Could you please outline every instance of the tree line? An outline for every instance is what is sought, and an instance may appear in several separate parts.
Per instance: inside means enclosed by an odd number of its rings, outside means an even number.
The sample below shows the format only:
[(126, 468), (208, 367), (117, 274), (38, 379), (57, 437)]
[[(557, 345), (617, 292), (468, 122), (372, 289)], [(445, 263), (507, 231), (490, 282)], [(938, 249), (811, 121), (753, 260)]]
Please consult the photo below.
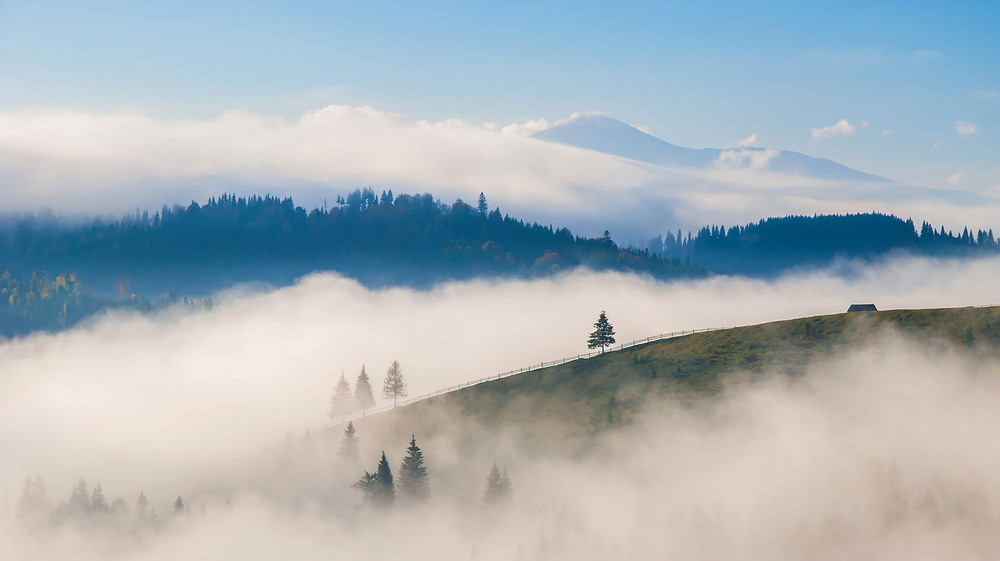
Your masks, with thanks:
[(1000, 244), (991, 229), (974, 231), (966, 226), (960, 234), (924, 221), (918, 229), (912, 219), (904, 220), (891, 214), (864, 213), (856, 214), (772, 217), (742, 226), (706, 226), (694, 233), (672, 232), (644, 241), (642, 248), (662, 257), (694, 262), (714, 272), (760, 275), (774, 274), (791, 267), (827, 265), (836, 258), (859, 259), (872, 259), (892, 253), (941, 257), (963, 257), (1000, 254)]
[(110, 278), (129, 277), (138, 288), (139, 271), (151, 269), (165, 276), (173, 266), (192, 271), (203, 269), (221, 274), (265, 274), (267, 269), (255, 266), (264, 263), (297, 271), (299, 276), (314, 270), (334, 270), (368, 284), (422, 286), (444, 279), (463, 279), (481, 275), (538, 276), (582, 265), (596, 269), (635, 270), (666, 278), (692, 273), (678, 262), (660, 259), (643, 251), (620, 248), (609, 237), (589, 238), (574, 236), (568, 229), (525, 222), (490, 208), (483, 193), (475, 206), (458, 199), (446, 205), (429, 194), (395, 196), (390, 189), (379, 194), (367, 187), (338, 198), (336, 206), (305, 210), (289, 197), (220, 195), (202, 204), (163, 206), (158, 212), (136, 211), (113, 222), (98, 218), (86, 225), (70, 226), (50, 217), (28, 216), (0, 228), (0, 247), (5, 247), (4, 264), (23, 275), (32, 270), (72, 270), (83, 277)]
[[(423, 450), (417, 445), (415, 435), (411, 435), (411, 439), (398, 471), (398, 487), (384, 449), (375, 468), (372, 472), (365, 471), (363, 476), (351, 485), (361, 493), (364, 506), (382, 510), (391, 508), (398, 502), (410, 506), (419, 505), (430, 497), (430, 476), (425, 464)], [(485, 489), (481, 499), (481, 505), (485, 508), (495, 508), (508, 504), (512, 496), (512, 487), (509, 480), (505, 466), (501, 472), (495, 461), (486, 479)], [(357, 461), (359, 439), (353, 422), (349, 422), (345, 429), (339, 452), (341, 459)]]
[[(43, 478), (39, 476), (27, 478), (16, 503), (16, 518), (30, 528), (38, 528), (46, 525), (59, 526), (70, 524), (115, 528), (121, 531), (136, 532), (159, 529), (172, 518), (188, 514), (191, 510), (189, 505), (179, 494), (173, 502), (167, 518), (161, 517), (151, 499), (141, 490), (131, 506), (121, 497), (108, 501), (100, 482), (91, 489), (82, 477), (73, 488), (67, 500), (60, 502), (53, 507)], [(5, 496), (4, 509), (8, 507)]]
[[(343, 372), (335, 387), (334, 392), (329, 401), (330, 406), (328, 416), (332, 421), (342, 421), (347, 417), (355, 413), (363, 413), (375, 405), (374, 397), (370, 379), (367, 374), (366, 368), (363, 364), (361, 370), (356, 380), (353, 392)], [(408, 393), (400, 364), (395, 359), (387, 370), (383, 381), (382, 392), (383, 399), (392, 399), (394, 408), (398, 399), (407, 397)]]

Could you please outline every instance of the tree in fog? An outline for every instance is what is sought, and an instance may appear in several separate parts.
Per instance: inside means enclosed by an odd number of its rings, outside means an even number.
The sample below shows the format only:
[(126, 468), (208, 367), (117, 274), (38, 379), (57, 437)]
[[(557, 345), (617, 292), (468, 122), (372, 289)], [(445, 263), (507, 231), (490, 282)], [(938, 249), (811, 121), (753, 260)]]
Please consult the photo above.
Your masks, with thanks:
[(330, 410), (327, 416), (332, 420), (342, 419), (353, 412), (354, 408), (354, 401), (349, 383), (347, 382), (343, 373), (342, 373), (339, 380), (336, 385), (334, 394), (330, 397)]
[(179, 493), (174, 503), (173, 508), (173, 514), (176, 516), (188, 512), (189, 508), (183, 500)]
[(137, 525), (142, 526), (149, 524), (151, 521), (151, 506), (148, 497), (141, 491), (135, 502), (135, 521)]
[(368, 505), (374, 503), (376, 492), (377, 478), (377, 474), (373, 474), (366, 471), (360, 479), (352, 485), (352, 487), (362, 492), (363, 500), (364, 504)]
[(506, 466), (501, 473), (495, 461), (488, 476), (485, 490), (482, 500), (484, 507), (491, 507), (503, 505), (509, 502), (512, 489), (507, 474)]
[(591, 333), (588, 339), (588, 348), (592, 349), (600, 347), (603, 354), (605, 347), (609, 347), (615, 343), (614, 330), (607, 317), (606, 312), (602, 310), (597, 321), (594, 325), (595, 331)]
[(101, 484), (99, 482), (92, 490), (90, 497), (90, 509), (92, 513), (100, 514), (109, 512), (110, 506), (105, 497)]
[(68, 514), (72, 517), (84, 517), (90, 510), (90, 492), (85, 480), (81, 478), (71, 493), (68, 505)]
[(45, 484), (40, 474), (33, 480), (28, 477), (25, 481), (21, 497), (17, 500), (18, 516), (23, 520), (30, 523), (38, 523), (48, 516), (50, 507), (50, 503)]
[(384, 508), (391, 506), (396, 501), (395, 488), (392, 473), (384, 451), (383, 452), (376, 473), (376, 481), (374, 499), (374, 503), (378, 506)]
[(374, 473), (365, 472), (364, 476), (351, 486), (362, 492), (364, 502), (378, 508), (389, 508), (395, 501), (395, 488), (391, 471), (384, 450), (380, 461)]
[(361, 372), (356, 380), (355, 389), (355, 394), (356, 408), (363, 413), (368, 409), (372, 408), (375, 404), (372, 387), (369, 378), (363, 364)]
[(349, 422), (344, 432), (344, 436), (341, 443), (338, 453), (340, 457), (346, 460), (357, 460), (358, 458), (359, 439), (356, 435), (356, 430), (352, 422)]
[(397, 398), (405, 398), (407, 394), (406, 386), (400, 366), (398, 362), (394, 360), (392, 364), (388, 369), (384, 380), (382, 394), (385, 399), (392, 399), (394, 408), (396, 406)]
[(423, 458), (423, 453), (415, 441), (415, 435), (411, 435), (411, 441), (401, 465), (399, 475), (401, 497), (412, 502), (418, 502), (427, 498), (429, 494), (429, 479)]
[(478, 215), (483, 218), (486, 218), (489, 210), (486, 197), (482, 191), (479, 195), (477, 210)]

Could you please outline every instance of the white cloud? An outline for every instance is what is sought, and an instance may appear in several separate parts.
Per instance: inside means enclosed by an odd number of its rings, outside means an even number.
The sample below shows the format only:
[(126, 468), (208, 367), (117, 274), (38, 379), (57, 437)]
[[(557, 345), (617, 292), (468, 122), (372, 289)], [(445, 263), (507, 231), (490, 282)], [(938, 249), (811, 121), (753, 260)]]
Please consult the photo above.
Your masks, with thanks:
[(752, 134), (730, 145), (730, 147), (736, 148), (747, 147), (752, 146), (757, 143), (758, 139), (758, 134)]
[(958, 186), (962, 178), (963, 173), (959, 172), (949, 177), (948, 182), (952, 187)]
[(953, 124), (957, 133), (960, 137), (964, 137), (970, 135), (977, 134), (979, 131), (977, 125), (968, 122), (962, 121), (955, 121)]
[(734, 150), (726, 150), (721, 152), (715, 163), (715, 167), (719, 169), (734, 169), (747, 168), (757, 170), (766, 169), (773, 158), (778, 155), (780, 151), (775, 149), (754, 150), (746, 149), (738, 149)]
[(515, 135), (528, 136), (535, 133), (550, 128), (545, 118), (539, 118), (537, 119), (530, 119), (522, 123), (514, 123), (506, 126), (501, 129), (502, 134), (511, 134)]
[[(42, 109), (0, 112), (0, 212), (32, 210), (47, 206), (59, 213), (119, 214), (140, 208), (154, 210), (165, 204), (185, 204), (227, 192), (289, 195), (308, 209), (363, 185), (401, 192), (429, 192), (445, 201), (460, 197), (468, 201), (484, 191), (492, 205), (526, 220), (569, 227), (578, 235), (598, 235), (606, 229), (625, 242), (655, 235), (665, 226), (695, 229), (707, 223), (747, 223), (767, 216), (824, 212), (870, 212), (875, 206), (881, 211), (909, 213), (916, 218), (952, 224), (959, 217), (995, 224), (997, 210), (986, 203), (973, 209), (938, 200), (930, 205), (923, 194), (901, 197), (902, 190), (879, 185), (824, 181), (769, 171), (774, 151), (730, 150), (706, 170), (676, 169), (646, 164), (513, 134), (498, 134), (499, 126), (466, 123), (460, 120), (422, 121), (368, 107), (330, 106), (289, 121), (243, 112), (230, 112), (208, 120), (163, 120), (135, 114), (104, 115)], [(522, 133), (546, 124), (536, 118), (507, 131)]]
[[(846, 119), (841, 119), (832, 125), (824, 127), (811, 129), (812, 139), (823, 138), (854, 134), (858, 130), (858, 126), (850, 124)], [(862, 128), (867, 128), (867, 122), (862, 121)]]
[(884, 136), (888, 136), (892, 134), (894, 130), (890, 129), (884, 129), (881, 134)]
[(939, 146), (941, 142), (941, 140), (936, 140), (932, 145), (932, 149), (937, 149)]
[(644, 133), (652, 135), (652, 131), (650, 127), (646, 125), (629, 125)]

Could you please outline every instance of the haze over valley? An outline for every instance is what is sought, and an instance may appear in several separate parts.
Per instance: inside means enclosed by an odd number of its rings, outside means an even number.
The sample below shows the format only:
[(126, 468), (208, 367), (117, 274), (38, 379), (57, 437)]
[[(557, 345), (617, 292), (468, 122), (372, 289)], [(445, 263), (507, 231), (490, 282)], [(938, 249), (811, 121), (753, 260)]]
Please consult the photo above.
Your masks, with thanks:
[(435, 5), (371, 3), (116, 3), (0, 3), (0, 411), (0, 560), (302, 559), (536, 561), (650, 559), (997, 559), (1000, 554), (1000, 323), (1000, 144), (999, 7), (985, 2), (683, 5), (679, 3)]

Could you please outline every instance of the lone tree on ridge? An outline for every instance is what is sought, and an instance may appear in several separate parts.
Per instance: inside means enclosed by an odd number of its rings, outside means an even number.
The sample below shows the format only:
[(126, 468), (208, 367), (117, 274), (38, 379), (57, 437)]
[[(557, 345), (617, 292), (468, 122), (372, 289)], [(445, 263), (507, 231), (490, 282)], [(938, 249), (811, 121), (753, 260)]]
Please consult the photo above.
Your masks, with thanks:
[(594, 325), (596, 330), (591, 333), (588, 339), (588, 348), (592, 349), (600, 347), (602, 354), (607, 346), (608, 348), (615, 343), (614, 332), (613, 327), (607, 319), (606, 312), (602, 310), (597, 321)]

